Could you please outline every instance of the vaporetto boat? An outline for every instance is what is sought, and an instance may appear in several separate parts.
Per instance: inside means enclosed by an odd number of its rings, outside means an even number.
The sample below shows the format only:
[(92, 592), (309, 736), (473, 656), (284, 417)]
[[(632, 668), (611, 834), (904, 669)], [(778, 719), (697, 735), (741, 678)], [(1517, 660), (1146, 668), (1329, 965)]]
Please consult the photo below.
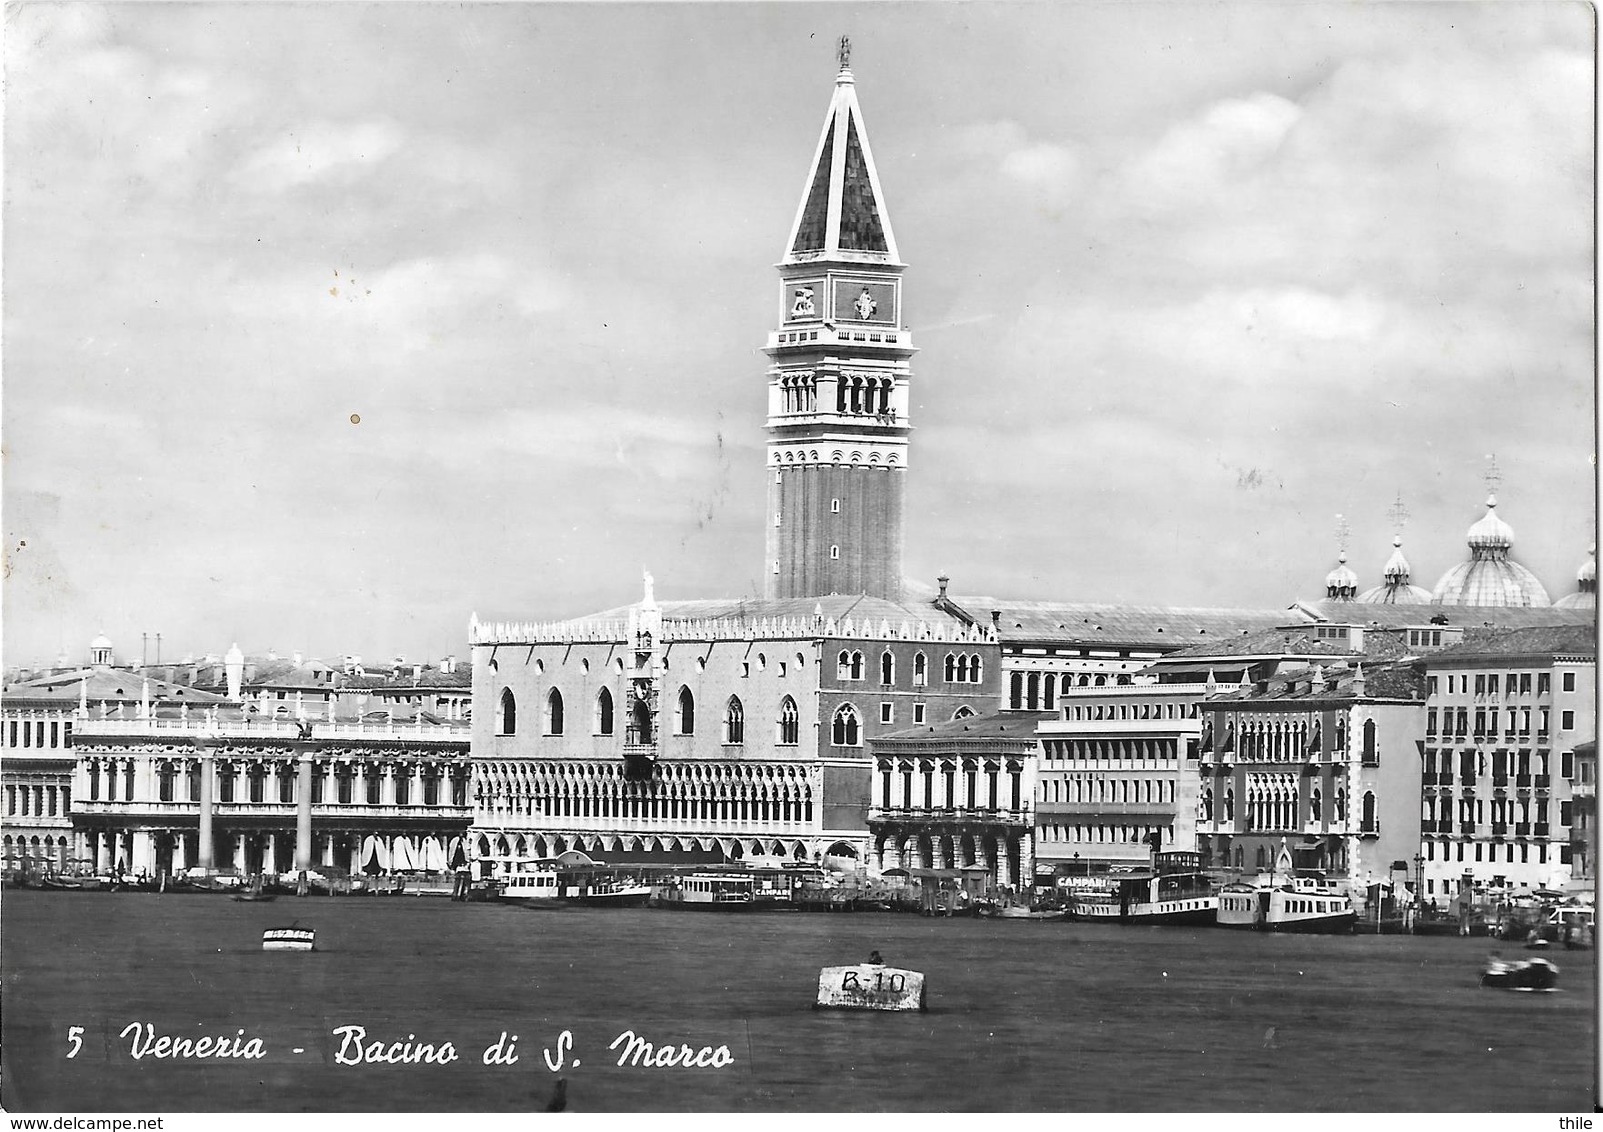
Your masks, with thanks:
[(1200, 857), (1194, 853), (1175, 852), (1156, 855), (1156, 868), (1139, 872), (1110, 875), (1107, 889), (1075, 892), (1068, 916), (1076, 921), (1099, 921), (1159, 925), (1212, 924), (1216, 922), (1220, 898), (1211, 878), (1199, 870)]
[(691, 873), (679, 878), (662, 892), (659, 900), (661, 907), (708, 911), (749, 911), (758, 907), (754, 895), (754, 879), (750, 874), (722, 873)]
[(496, 858), (491, 877), (500, 885), (498, 899), (503, 902), (513, 903), (528, 907), (559, 907), (561, 903), (557, 863), (553, 860), (525, 858)]
[(1279, 884), (1268, 881), (1230, 884), (1220, 890), (1217, 923), (1222, 927), (1308, 934), (1343, 934), (1352, 932), (1357, 916), (1349, 895), (1321, 878), (1296, 878)]

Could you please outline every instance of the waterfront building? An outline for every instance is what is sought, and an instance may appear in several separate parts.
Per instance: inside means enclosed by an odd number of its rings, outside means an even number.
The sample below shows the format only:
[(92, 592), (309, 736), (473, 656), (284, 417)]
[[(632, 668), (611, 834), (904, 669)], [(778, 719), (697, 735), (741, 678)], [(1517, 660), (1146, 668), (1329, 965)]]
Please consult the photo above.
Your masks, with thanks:
[(1218, 690), (1204, 701), (1199, 751), (1198, 849), (1207, 865), (1252, 873), (1268, 869), (1284, 844), (1298, 870), (1316, 870), (1345, 881), (1360, 901), (1371, 885), (1394, 883), (1393, 864), (1413, 858), (1419, 846), (1420, 821), (1415, 803), (1420, 781), (1418, 742), (1423, 735), (1424, 681), (1397, 633), (1362, 634), (1355, 627), (1345, 639), (1279, 632), (1261, 635), (1223, 654), (1191, 649), (1156, 666), (1161, 679), (1194, 680), (1203, 666)]
[(76, 765), (72, 787), (75, 852), (101, 872), (176, 873), (192, 867), (240, 873), (288, 873), (301, 868), (333, 868), (349, 871), (444, 870), (461, 845), (471, 818), (468, 737), (465, 725), (340, 722), (259, 718), (230, 705), (197, 713), (152, 710), (129, 718), (79, 718), (74, 726)]
[(580, 619), (548, 624), (471, 623), (476, 853), (551, 853), (578, 846), (610, 862), (692, 863), (754, 856), (864, 861), (869, 849), (870, 741), (882, 734), (992, 711), (998, 703), (999, 653), (990, 625), (973, 625), (934, 604), (901, 601), (902, 502), (908, 453), (911, 338), (904, 326), (899, 258), (843, 41), (840, 71), (780, 264), (778, 328), (767, 336), (769, 529), (763, 598), (656, 602), (649, 578), (642, 601)]
[(37, 871), (62, 871), (83, 857), (82, 847), (76, 843), (72, 818), (76, 761), (75, 732), (86, 720), (129, 717), (144, 711), (190, 707), (198, 711), (221, 702), (221, 697), (115, 665), (112, 643), (102, 635), (90, 643), (90, 665), (71, 669), (61, 666), (7, 685), (0, 697), (0, 793), (4, 825), (0, 835), (0, 859), (5, 867)]
[(1596, 882), (1597, 870), (1596, 740), (1589, 740), (1577, 745), (1574, 752), (1575, 777), (1570, 784), (1573, 804), (1570, 841), (1572, 868), (1571, 883), (1579, 881)]
[(1055, 718), (1055, 713), (993, 712), (881, 734), (869, 744), (874, 764), (873, 795), (868, 817), (874, 868), (932, 869), (983, 868), (993, 881), (1014, 886), (1032, 885), (1035, 871), (1034, 819), (1038, 760), (1037, 723)]
[(1208, 691), (1204, 683), (1154, 683), (1148, 678), (1132, 685), (1076, 688), (1062, 700), (1059, 712), (1039, 724), (1040, 763), (1035, 811), (1036, 861), (1039, 868), (1050, 866), (1058, 875), (1104, 872), (1107, 868), (1148, 864), (1151, 849), (1191, 851), (1196, 847), (1199, 778), (1198, 749), (1201, 727), (1198, 703)]
[(1425, 828), (1423, 872), (1426, 899), (1457, 893), (1466, 874), (1479, 885), (1563, 888), (1576, 872), (1571, 839), (1576, 831), (1577, 748), (1595, 740), (1595, 629), (1590, 624), (1471, 632), (1460, 644), (1423, 659), (1428, 691), (1423, 746), (1421, 820)]
[(971, 627), (930, 605), (900, 604), (861, 595), (761, 601), (656, 601), (649, 577), (642, 602), (580, 620), (550, 624), (472, 624), (474, 696), (475, 852), (547, 855), (579, 847), (610, 862), (694, 863), (765, 856), (814, 861), (827, 856), (864, 861), (869, 850), (869, 744), (883, 733), (990, 712), (998, 701), (997, 647), (986, 627)]
[(1082, 692), (1132, 684), (1142, 670), (1159, 658), (1204, 640), (1230, 639), (1285, 623), (1289, 616), (1285, 610), (1196, 608), (1015, 600), (985, 596), (948, 596), (948, 579), (942, 577), (935, 604), (970, 625), (990, 625), (1000, 645), (1006, 709), (1025, 711), (1053, 711), (1072, 690)]

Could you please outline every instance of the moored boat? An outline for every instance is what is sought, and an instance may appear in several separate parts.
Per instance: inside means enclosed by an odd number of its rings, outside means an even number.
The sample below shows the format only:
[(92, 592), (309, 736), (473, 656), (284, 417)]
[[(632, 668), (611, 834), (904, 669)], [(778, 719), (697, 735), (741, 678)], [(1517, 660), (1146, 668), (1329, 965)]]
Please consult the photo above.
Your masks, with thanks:
[(754, 897), (754, 878), (747, 873), (691, 873), (677, 878), (660, 893), (658, 899), (661, 907), (708, 911), (750, 911), (758, 907)]
[(1192, 851), (1155, 854), (1155, 868), (1126, 874), (1110, 874), (1109, 886), (1106, 890), (1075, 893), (1068, 917), (1078, 921), (1100, 921), (1160, 925), (1212, 924), (1216, 922), (1220, 897), (1211, 878), (1200, 870), (1200, 856)]
[(498, 860), (493, 878), (500, 885), (497, 897), (501, 902), (512, 903), (527, 907), (558, 907), (562, 905), (557, 864), (553, 859), (507, 858)]
[(1220, 890), (1216, 922), (1220, 926), (1278, 932), (1313, 934), (1350, 934), (1357, 918), (1351, 899), (1347, 894), (1321, 878), (1297, 877), (1278, 885), (1268, 881), (1230, 884)]

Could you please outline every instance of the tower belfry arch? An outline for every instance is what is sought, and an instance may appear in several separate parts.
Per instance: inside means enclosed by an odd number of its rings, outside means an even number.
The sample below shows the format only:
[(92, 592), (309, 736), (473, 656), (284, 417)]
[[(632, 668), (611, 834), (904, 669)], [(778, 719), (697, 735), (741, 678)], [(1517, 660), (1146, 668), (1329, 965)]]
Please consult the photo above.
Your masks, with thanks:
[(911, 358), (916, 349), (903, 325), (901, 262), (850, 69), (851, 41), (842, 36), (837, 53), (840, 70), (778, 271), (781, 279), (778, 329), (769, 334), (768, 488), (769, 514), (765, 596), (782, 599), (851, 592), (900, 601), (904, 487), (908, 455)]

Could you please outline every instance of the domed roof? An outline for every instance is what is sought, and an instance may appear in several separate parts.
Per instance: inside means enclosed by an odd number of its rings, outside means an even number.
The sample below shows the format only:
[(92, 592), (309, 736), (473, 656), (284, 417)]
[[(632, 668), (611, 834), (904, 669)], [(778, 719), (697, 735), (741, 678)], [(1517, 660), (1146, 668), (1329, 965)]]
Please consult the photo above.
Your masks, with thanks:
[(1544, 587), (1529, 570), (1507, 556), (1513, 541), (1513, 530), (1497, 516), (1495, 496), (1488, 496), (1487, 514), (1470, 528), (1466, 536), (1472, 557), (1447, 571), (1437, 583), (1432, 596), (1432, 604), (1460, 606), (1502, 606), (1549, 607), (1551, 601)]
[(1357, 592), (1358, 580), (1356, 574), (1346, 566), (1346, 555), (1343, 551), (1339, 556), (1337, 567), (1327, 574), (1326, 580), (1327, 600), (1352, 600)]
[(1400, 548), (1401, 538), (1396, 536), (1393, 543), (1394, 549), (1383, 570), (1384, 583), (1364, 592), (1356, 600), (1361, 603), (1382, 604), (1428, 604), (1431, 599), (1431, 592), (1421, 587), (1410, 584), (1411, 569)]
[(1595, 544), (1590, 548), (1588, 560), (1577, 570), (1577, 592), (1571, 593), (1553, 603), (1556, 607), (1570, 609), (1596, 609), (1596, 548)]
[(113, 647), (112, 643), (103, 633), (92, 640), (89, 647), (93, 650), (110, 649)]
[(1512, 529), (1496, 515), (1495, 509), (1497, 505), (1495, 495), (1489, 495), (1486, 503), (1487, 513), (1483, 518), (1471, 526), (1467, 533), (1467, 543), (1472, 549), (1481, 548), (1500, 548), (1506, 550), (1512, 546), (1514, 535)]

